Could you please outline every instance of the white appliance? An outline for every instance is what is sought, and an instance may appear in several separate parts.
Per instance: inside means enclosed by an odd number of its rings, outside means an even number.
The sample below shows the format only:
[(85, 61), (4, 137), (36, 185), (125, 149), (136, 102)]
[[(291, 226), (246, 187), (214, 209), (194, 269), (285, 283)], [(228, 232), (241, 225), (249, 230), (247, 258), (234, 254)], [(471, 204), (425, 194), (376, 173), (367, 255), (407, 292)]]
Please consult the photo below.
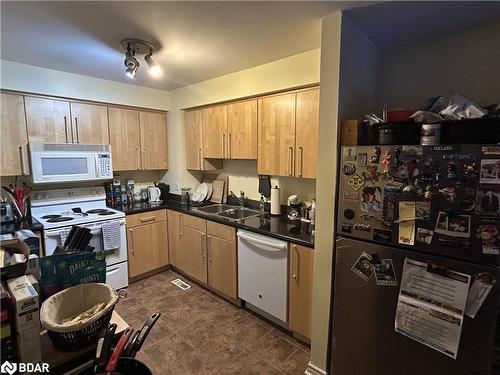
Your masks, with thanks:
[(287, 319), (288, 281), (288, 246), (287, 242), (243, 230), (238, 230), (238, 283), (239, 297), (246, 302), (247, 307), (265, 315), (279, 324), (286, 326)]
[(157, 187), (148, 187), (148, 198), (149, 202), (160, 202), (160, 198), (161, 192), (159, 188)]
[(60, 144), (52, 144), (35, 142), (29, 144), (32, 179), (33, 183), (54, 183), (84, 181), (107, 180), (113, 178), (111, 150), (111, 145)]
[[(93, 236), (89, 245), (94, 247), (97, 252), (104, 249), (101, 226), (109, 222), (120, 222), (119, 230), (120, 244), (119, 248), (106, 250), (106, 283), (116, 289), (125, 288), (128, 284), (127, 249), (125, 222), (125, 213), (106, 207), (106, 197), (104, 187), (89, 187), (87, 188), (63, 189), (39, 191), (35, 191), (31, 193), (32, 216), (44, 226), (44, 235), (45, 255), (52, 255), (57, 245), (62, 246), (64, 233), (74, 225), (90, 228)], [(78, 209), (83, 213), (77, 213)]]

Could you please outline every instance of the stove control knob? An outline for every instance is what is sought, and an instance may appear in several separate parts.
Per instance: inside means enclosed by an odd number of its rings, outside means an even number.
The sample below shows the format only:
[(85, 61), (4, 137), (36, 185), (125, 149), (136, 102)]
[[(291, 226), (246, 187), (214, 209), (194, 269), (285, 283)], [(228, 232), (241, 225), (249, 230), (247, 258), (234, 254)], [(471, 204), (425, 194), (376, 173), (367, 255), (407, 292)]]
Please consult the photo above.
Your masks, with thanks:
[(37, 193), (35, 196), (36, 201), (37, 200), (40, 200), (42, 198), (41, 194)]
[(49, 199), (49, 195), (47, 194), (43, 194), (43, 199)]
[(91, 193), (92, 196), (96, 195), (96, 191), (92, 190)]

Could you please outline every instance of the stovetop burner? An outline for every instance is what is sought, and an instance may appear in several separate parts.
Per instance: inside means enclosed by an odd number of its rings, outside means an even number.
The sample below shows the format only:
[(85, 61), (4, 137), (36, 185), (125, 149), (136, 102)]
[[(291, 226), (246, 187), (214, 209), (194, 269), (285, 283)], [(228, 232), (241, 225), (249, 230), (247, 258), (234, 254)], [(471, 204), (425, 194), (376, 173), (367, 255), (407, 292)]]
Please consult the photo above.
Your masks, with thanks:
[(85, 212), (88, 214), (98, 214), (108, 212), (108, 210), (106, 209), (92, 209), (90, 210)]
[(47, 215), (50, 216), (57, 216), (52, 218), (51, 218), (46, 221), (52, 223), (57, 222), (61, 222), (73, 220), (73, 218), (71, 217), (66, 217), (59, 215)]
[(98, 213), (99, 216), (102, 216), (113, 215), (116, 213), (112, 211), (105, 211), (103, 212)]
[(53, 219), (61, 217), (62, 215), (57, 214), (54, 214), (50, 215), (46, 215), (41, 217), (41, 219)]

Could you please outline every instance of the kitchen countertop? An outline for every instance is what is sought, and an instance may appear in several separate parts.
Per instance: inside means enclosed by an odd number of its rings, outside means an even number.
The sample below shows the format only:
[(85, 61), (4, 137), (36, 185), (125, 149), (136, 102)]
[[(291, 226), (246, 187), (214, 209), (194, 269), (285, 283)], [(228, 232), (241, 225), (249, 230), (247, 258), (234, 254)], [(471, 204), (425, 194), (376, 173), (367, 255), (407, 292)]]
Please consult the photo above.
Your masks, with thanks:
[(30, 219), (32, 220), (14, 222), (12, 223), (1, 223), (0, 228), (0, 234), (6, 234), (13, 233), (16, 231), (23, 229), (29, 229), (33, 231), (39, 231), (43, 230), (43, 227), (41, 223), (34, 219)]
[[(314, 239), (310, 224), (305, 222), (289, 220), (286, 215), (276, 217), (266, 213), (260, 216), (252, 217), (236, 222), (214, 215), (210, 215), (197, 210), (196, 207), (188, 207), (182, 204), (177, 200), (170, 200), (160, 204), (151, 204), (147, 202), (140, 202), (113, 208), (123, 211), (126, 215), (164, 209), (168, 209), (202, 218), (227, 225), (247, 230), (264, 235), (306, 246), (311, 248), (314, 247)], [(205, 204), (210, 205), (215, 203)]]

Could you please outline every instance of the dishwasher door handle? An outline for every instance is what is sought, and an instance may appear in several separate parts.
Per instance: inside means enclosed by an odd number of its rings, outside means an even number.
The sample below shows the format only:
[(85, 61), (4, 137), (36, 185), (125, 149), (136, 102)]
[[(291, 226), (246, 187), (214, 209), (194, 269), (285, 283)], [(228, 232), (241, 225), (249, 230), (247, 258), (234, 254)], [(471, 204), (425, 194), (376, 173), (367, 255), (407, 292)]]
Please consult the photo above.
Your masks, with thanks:
[(251, 236), (245, 233), (239, 232), (237, 234), (238, 237), (251, 243), (262, 245), (263, 245), (269, 248), (269, 251), (282, 251), (287, 249), (287, 243), (279, 243), (269, 242), (256, 237)]

